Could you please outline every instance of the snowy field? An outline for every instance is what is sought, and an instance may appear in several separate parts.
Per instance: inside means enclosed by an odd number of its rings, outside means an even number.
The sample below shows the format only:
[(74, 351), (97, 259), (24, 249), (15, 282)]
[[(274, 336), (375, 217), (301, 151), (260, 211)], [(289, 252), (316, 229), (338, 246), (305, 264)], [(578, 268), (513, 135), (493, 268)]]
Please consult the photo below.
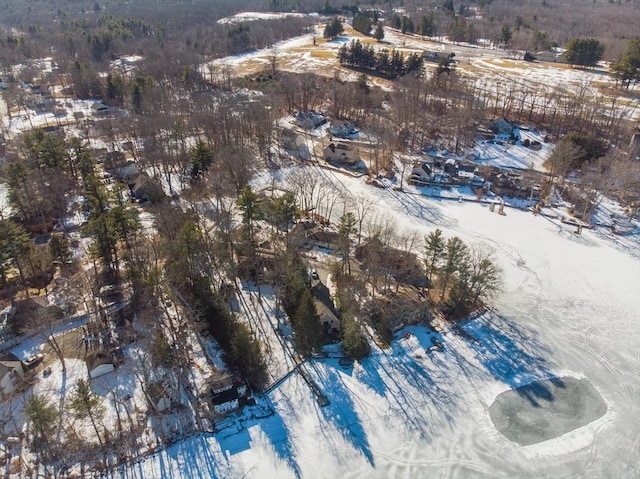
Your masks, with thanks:
[[(597, 230), (574, 234), (574, 228), (527, 212), (509, 209), (506, 216), (490, 213), (486, 205), (433, 199), (366, 187), (360, 180), (324, 172), (352, 192), (374, 196), (378, 212), (394, 219), (400, 230), (426, 233), (438, 227), (448, 236), (457, 235), (469, 243), (483, 243), (493, 248), (504, 273), (504, 287), (494, 310), (465, 324), (462, 332), (450, 331), (439, 336), (445, 350), (426, 353), (432, 334), (423, 327), (411, 327), (412, 336), (405, 338), (402, 330), (388, 350), (374, 349), (371, 357), (345, 370), (336, 359), (312, 360), (304, 366), (331, 404), (321, 408), (301, 376), (293, 373), (264, 399), (276, 413), (265, 419), (244, 418), (217, 435), (201, 435), (176, 444), (130, 468), (119, 471), (114, 477), (181, 477), (314, 478), (519, 477), (639, 477), (640, 379), (638, 319), (640, 315), (640, 251), (637, 237), (628, 238), (624, 243)], [(585, 379), (601, 396), (607, 410), (599, 419), (558, 437), (524, 447), (508, 440), (495, 428), (488, 411), (499, 394), (547, 378)]]

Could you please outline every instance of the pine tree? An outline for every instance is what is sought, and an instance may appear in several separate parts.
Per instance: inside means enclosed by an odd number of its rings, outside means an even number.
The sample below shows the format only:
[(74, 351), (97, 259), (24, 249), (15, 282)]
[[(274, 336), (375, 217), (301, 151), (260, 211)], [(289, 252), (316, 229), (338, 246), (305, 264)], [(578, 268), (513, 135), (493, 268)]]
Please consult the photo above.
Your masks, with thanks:
[(26, 230), (20, 225), (9, 219), (0, 219), (0, 288), (6, 283), (6, 272), (12, 265), (16, 266), (22, 283), (24, 284), (25, 278), (21, 260), (33, 247), (33, 245)]
[(339, 35), (344, 31), (344, 27), (338, 18), (335, 17), (326, 24), (323, 35), (325, 38), (329, 38), (333, 39)]
[(266, 366), (261, 351), (260, 344), (245, 324), (236, 322), (233, 327), (234, 331), (231, 340), (231, 361), (238, 366), (243, 375), (249, 382), (254, 389), (260, 390), (264, 385), (266, 381)]
[(320, 320), (311, 291), (307, 288), (305, 288), (298, 306), (293, 317), (293, 324), (297, 347), (303, 355), (307, 355), (320, 348), (322, 341), (322, 327)]
[(213, 149), (208, 144), (201, 140), (198, 140), (195, 146), (190, 150), (191, 170), (191, 176), (192, 180), (196, 180), (200, 178), (202, 174), (206, 173), (206, 172), (213, 161)]
[(240, 196), (237, 201), (237, 205), (243, 210), (243, 222), (247, 228), (248, 237), (252, 243), (254, 240), (254, 220), (258, 219), (260, 215), (260, 210), (259, 197), (257, 193), (255, 193), (250, 185), (246, 185), (243, 189)]
[(355, 319), (349, 315), (343, 315), (342, 322), (342, 345), (345, 353), (349, 356), (359, 360), (369, 355), (371, 350), (367, 338), (363, 332), (361, 327)]
[[(339, 242), (339, 252), (342, 256), (342, 274), (346, 273), (351, 274), (350, 262), (351, 248), (351, 236), (356, 233), (356, 219), (352, 212), (347, 212), (341, 216), (338, 224)], [(344, 270), (346, 265), (346, 271)]]
[(354, 29), (359, 32), (367, 35), (371, 32), (372, 24), (370, 15), (364, 14), (358, 14), (354, 16), (352, 24)]
[(405, 16), (403, 16), (401, 22), (401, 32), (404, 34), (409, 33), (413, 33), (414, 31), (414, 26), (413, 22), (409, 17)]
[(56, 409), (52, 406), (48, 404), (45, 397), (34, 393), (28, 400), (25, 405), (24, 411), (30, 423), (30, 428), (32, 435), (32, 443), (35, 448), (39, 448), (47, 444), (49, 439), (53, 434), (58, 415)]
[(430, 37), (434, 36), (436, 32), (433, 11), (428, 15), (424, 15), (420, 22), (419, 31), (422, 36), (426, 36)]
[(631, 84), (640, 82), (640, 37), (635, 37), (629, 41), (629, 45), (627, 50), (624, 55), (619, 61), (612, 64), (610, 70), (611, 74), (616, 80), (620, 82), (623, 88), (629, 88)]
[(453, 0), (445, 0), (443, 6), (443, 7), (449, 14), (453, 15), (455, 11)]
[(601, 59), (605, 50), (605, 45), (596, 39), (584, 39), (574, 38), (567, 43), (566, 46), (565, 57), (568, 63), (582, 67), (594, 67)]
[(457, 237), (454, 237), (447, 240), (446, 247), (446, 257), (442, 272), (442, 282), (440, 300), (443, 300), (448, 287), (455, 274), (463, 264), (468, 255), (468, 248), (461, 239)]
[(96, 422), (103, 418), (106, 410), (99, 396), (91, 390), (89, 382), (84, 379), (79, 379), (76, 385), (76, 388), (72, 396), (68, 407), (72, 411), (74, 416), (78, 419), (84, 419), (88, 417), (94, 429), (100, 445), (104, 445)]
[(373, 37), (379, 42), (383, 40), (385, 35), (384, 31), (383, 24), (382, 22), (377, 22)]
[(431, 288), (434, 274), (439, 271), (446, 256), (445, 244), (441, 229), (437, 229), (429, 233), (425, 239), (424, 260), (428, 286)]

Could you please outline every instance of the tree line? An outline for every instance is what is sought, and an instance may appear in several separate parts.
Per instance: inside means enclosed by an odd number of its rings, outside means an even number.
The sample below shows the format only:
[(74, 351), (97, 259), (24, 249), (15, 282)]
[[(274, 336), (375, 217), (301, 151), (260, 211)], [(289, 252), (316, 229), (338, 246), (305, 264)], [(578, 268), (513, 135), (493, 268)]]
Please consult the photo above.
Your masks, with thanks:
[(415, 53), (410, 53), (406, 58), (402, 53), (395, 50), (390, 51), (386, 49), (376, 51), (373, 46), (364, 44), (357, 40), (353, 40), (348, 44), (343, 45), (338, 51), (338, 59), (341, 65), (373, 71), (392, 78), (404, 75), (413, 72), (419, 72), (422, 67), (422, 57)]

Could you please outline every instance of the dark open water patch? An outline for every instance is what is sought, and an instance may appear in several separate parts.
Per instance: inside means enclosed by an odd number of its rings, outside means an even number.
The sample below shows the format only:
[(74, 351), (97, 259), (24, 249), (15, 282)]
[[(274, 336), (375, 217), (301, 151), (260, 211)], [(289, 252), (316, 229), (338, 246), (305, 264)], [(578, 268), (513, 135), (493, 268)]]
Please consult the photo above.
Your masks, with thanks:
[(495, 426), (507, 439), (524, 446), (534, 444), (558, 437), (588, 424), (603, 416), (607, 410), (607, 406), (600, 394), (588, 380), (569, 377), (564, 377), (537, 381), (525, 386), (504, 392), (497, 397), (489, 409), (489, 414)]

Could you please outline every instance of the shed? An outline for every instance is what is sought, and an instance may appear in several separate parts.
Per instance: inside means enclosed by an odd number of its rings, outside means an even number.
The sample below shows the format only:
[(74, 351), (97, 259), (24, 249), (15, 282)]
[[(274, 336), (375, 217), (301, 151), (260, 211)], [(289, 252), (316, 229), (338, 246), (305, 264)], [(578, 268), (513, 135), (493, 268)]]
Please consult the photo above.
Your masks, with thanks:
[(112, 355), (105, 351), (99, 351), (90, 354), (84, 358), (87, 365), (88, 374), (91, 379), (95, 379), (96, 378), (114, 371), (115, 367), (113, 363)]

